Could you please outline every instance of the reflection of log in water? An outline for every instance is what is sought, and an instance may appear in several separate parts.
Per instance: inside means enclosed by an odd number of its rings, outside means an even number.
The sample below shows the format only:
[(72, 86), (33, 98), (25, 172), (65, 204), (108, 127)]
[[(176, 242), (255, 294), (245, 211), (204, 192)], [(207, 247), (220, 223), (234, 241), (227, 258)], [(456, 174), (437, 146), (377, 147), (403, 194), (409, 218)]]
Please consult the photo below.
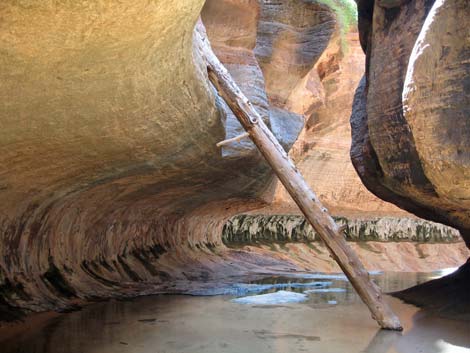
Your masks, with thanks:
[(382, 330), (378, 330), (366, 348), (362, 353), (387, 353), (397, 340), (402, 337), (402, 333), (396, 331)]
[(466, 321), (450, 320), (438, 317), (431, 313), (422, 310), (415, 313), (411, 320), (412, 324), (411, 328), (404, 333), (393, 331), (378, 330), (366, 348), (360, 353), (387, 353), (392, 351), (399, 353), (408, 353), (418, 348), (420, 352), (432, 353), (453, 352), (465, 352), (470, 351), (470, 336), (468, 335), (470, 323)]

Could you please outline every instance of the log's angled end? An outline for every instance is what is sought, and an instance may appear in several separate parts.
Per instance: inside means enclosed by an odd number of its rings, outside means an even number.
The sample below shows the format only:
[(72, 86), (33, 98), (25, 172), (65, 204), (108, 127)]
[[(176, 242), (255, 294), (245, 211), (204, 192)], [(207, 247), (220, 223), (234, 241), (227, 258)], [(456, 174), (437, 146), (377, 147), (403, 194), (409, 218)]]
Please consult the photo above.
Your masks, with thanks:
[(394, 313), (390, 313), (387, 318), (385, 318), (382, 320), (378, 320), (379, 326), (380, 324), (381, 329), (388, 330), (399, 331), (403, 331), (403, 328), (399, 319)]

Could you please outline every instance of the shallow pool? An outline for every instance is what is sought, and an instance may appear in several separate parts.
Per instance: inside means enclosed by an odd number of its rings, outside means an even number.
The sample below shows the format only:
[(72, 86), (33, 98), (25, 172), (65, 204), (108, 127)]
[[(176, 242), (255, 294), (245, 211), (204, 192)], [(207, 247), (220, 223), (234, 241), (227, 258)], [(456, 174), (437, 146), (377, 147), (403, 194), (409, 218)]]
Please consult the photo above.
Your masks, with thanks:
[[(284, 274), (213, 288), (198, 296), (164, 295), (138, 298), (131, 301), (112, 301), (91, 305), (78, 312), (60, 315), (0, 343), (1, 353), (23, 352), (30, 353), (200, 353), (238, 352), (257, 353), (271, 352), (288, 353), (292, 352), (403, 353), (449, 353), (470, 352), (470, 322), (449, 320), (432, 316), (391, 297), (387, 298), (405, 326), (402, 333), (380, 330), (343, 275), (309, 274)], [(386, 291), (398, 290), (443, 274), (443, 272), (428, 273), (373, 273), (372, 277)], [(278, 291), (301, 293), (307, 297), (303, 302), (279, 304), (275, 302), (250, 304), (238, 303), (233, 299), (274, 293)]]

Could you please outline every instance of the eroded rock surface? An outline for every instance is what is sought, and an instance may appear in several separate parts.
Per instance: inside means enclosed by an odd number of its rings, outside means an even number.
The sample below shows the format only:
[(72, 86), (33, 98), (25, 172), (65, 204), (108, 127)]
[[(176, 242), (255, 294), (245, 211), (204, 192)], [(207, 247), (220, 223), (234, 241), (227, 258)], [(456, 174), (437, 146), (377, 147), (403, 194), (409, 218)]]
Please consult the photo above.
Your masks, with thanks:
[[(344, 228), (344, 235), (348, 241), (370, 241), (393, 242), (438, 243), (462, 242), (459, 232), (452, 228), (439, 224), (419, 219), (383, 217), (370, 219), (350, 219), (343, 217), (336, 217), (335, 220), (337, 224)], [(321, 240), (312, 227), (303, 216), (293, 215), (257, 215), (238, 215), (228, 220), (223, 229), (223, 240), (227, 245), (238, 244), (288, 242), (309, 242)]]
[(469, 79), (470, 35), (468, 23), (470, 16), (470, 4), (463, 0), (417, 0), (397, 2), (392, 6), (387, 2), (359, 1), (359, 24), (363, 46), (367, 54), (366, 76), (357, 90), (351, 121), (353, 136), (351, 155), (354, 164), (365, 185), (378, 196), (422, 217), (451, 225), (459, 229), (466, 242), (470, 244), (469, 202), (468, 197), (469, 183), (468, 166), (470, 159), (468, 144), (470, 127), (469, 112), (470, 100)]
[[(5, 1), (0, 5), (2, 50), (0, 56), (1, 125), (0, 140), (0, 236), (0, 268), (1, 304), (36, 310), (68, 308), (72, 302), (155, 288), (170, 279), (186, 278), (177, 268), (184, 263), (194, 263), (201, 273), (198, 256), (184, 258), (185, 251), (211, 242), (207, 223), (218, 221), (206, 219), (200, 206), (223, 200), (242, 198), (256, 201), (272, 178), (269, 168), (254, 154), (228, 160), (214, 145), (225, 138), (224, 110), (217, 107), (215, 96), (206, 78), (204, 64), (197, 50), (193, 50), (193, 30), (203, 5), (202, 0), (156, 2), (136, 1), (131, 6), (113, 1), (94, 5), (84, 1), (30, 2)], [(197, 209), (196, 224), (192, 223), (190, 214)], [(198, 224), (204, 222), (205, 226), (198, 230)], [(220, 204), (222, 210), (231, 208)]]
[[(361, 43), (367, 55), (366, 75), (357, 89), (351, 119), (353, 137), (351, 156), (357, 171), (365, 185), (379, 197), (421, 217), (447, 224), (459, 229), (467, 245), (470, 246), (469, 177), (470, 152), (468, 143), (470, 135), (470, 88), (469, 84), (470, 32), (469, 28), (470, 2), (463, 0), (374, 1), (358, 0)], [(433, 309), (440, 313), (453, 316), (468, 316), (468, 284), (470, 280), (467, 262), (456, 274), (398, 293), (399, 297), (411, 303)]]
[[(303, 170), (318, 171), (320, 197), (339, 208), (352, 204), (343, 197), (353, 190), (363, 206), (354, 209), (397, 210), (372, 196), (360, 184), (347, 158), (348, 130), (346, 122), (353, 87), (359, 79), (354, 68), (362, 65), (357, 39), (353, 35), (345, 40), (353, 44), (348, 52), (343, 50), (344, 30), (334, 9), (318, 1), (261, 2), (250, 0), (176, 0), (152, 2), (137, 0), (130, 5), (118, 2), (56, 1), (35, 2), (7, 0), (0, 3), (0, 95), (0, 316), (6, 319), (15, 318), (19, 311), (68, 310), (86, 301), (111, 297), (123, 297), (162, 292), (180, 293), (209, 280), (245, 273), (305, 269), (336, 269), (334, 264), (319, 266), (326, 256), (315, 259), (312, 249), (308, 266), (296, 260), (266, 252), (228, 249), (222, 244), (221, 232), (226, 218), (261, 207), (273, 197), (274, 177), (250, 141), (244, 140), (217, 150), (215, 143), (242, 133), (241, 127), (207, 81), (204, 62), (193, 39), (194, 26), (201, 13), (215, 51), (287, 150), (294, 142), (305, 121), (310, 134), (305, 131), (291, 154), (296, 158), (312, 161), (299, 166)], [(429, 263), (448, 262), (458, 257), (434, 258)], [(420, 253), (408, 251), (409, 259)]]
[[(278, 23), (280, 19), (294, 19), (288, 31), (275, 31), (283, 39), (278, 47), (272, 35), (263, 48), (284, 55), (290, 52), (282, 47), (293, 40), (293, 51), (281, 62), (294, 68), (290, 77), (282, 77), (291, 87), (314, 66), (335, 25), (333, 10), (326, 5), (314, 2), (291, 2), (279, 11), (266, 12), (267, 3), (254, 1), (208, 1), (196, 0), (147, 2), (138, 0), (129, 5), (113, 1), (97, 4), (84, 1), (28, 2), (4, 1), (0, 6), (1, 23), (0, 82), (1, 99), (0, 166), (0, 306), (2, 317), (15, 314), (15, 310), (66, 310), (85, 301), (100, 298), (182, 290), (191, 281), (204, 280), (216, 273), (228, 276), (241, 271), (292, 267), (291, 263), (253, 254), (224, 249), (220, 234), (226, 218), (262, 205), (272, 194), (273, 175), (251, 143), (245, 141), (218, 151), (214, 144), (240, 133), (240, 127), (208, 83), (203, 60), (193, 39), (194, 26), (201, 12), (216, 52), (260, 111), (286, 149), (294, 142), (304, 122), (302, 115), (276, 103), (265, 86), (280, 78), (264, 74), (257, 51), (260, 47), (260, 27), (269, 30), (269, 22)], [(322, 29), (321, 45), (312, 52), (311, 48), (319, 38), (309, 38), (319, 25)], [(305, 53), (299, 63), (297, 53)]]

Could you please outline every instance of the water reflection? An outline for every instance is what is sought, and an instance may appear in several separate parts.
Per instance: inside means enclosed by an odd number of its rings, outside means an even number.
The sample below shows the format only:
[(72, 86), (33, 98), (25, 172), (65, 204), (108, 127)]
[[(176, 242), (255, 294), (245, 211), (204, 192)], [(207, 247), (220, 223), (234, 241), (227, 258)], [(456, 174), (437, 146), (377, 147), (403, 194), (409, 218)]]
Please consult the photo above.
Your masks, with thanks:
[(384, 330), (378, 330), (377, 332), (366, 348), (362, 353), (386, 353), (390, 351), (391, 347), (393, 347), (395, 342), (402, 337), (402, 333), (400, 332)]
[[(456, 321), (435, 317), (404, 304), (393, 298), (389, 298), (393, 308), (400, 317), (405, 329), (403, 333), (379, 330), (365, 307), (342, 275), (298, 274), (294, 276), (276, 276), (238, 284), (242, 287), (268, 286), (259, 292), (247, 292), (252, 295), (280, 290), (301, 291), (309, 296), (305, 303), (274, 305), (244, 305), (231, 302), (237, 295), (201, 297), (179, 296), (174, 295), (145, 297), (125, 302), (111, 301), (90, 306), (79, 312), (63, 315), (51, 320), (41, 327), (30, 330), (1, 343), (2, 353), (195, 353), (253, 352), (262, 353), (310, 352), (387, 353), (449, 353), (470, 352), (470, 322)], [(437, 273), (382, 273), (373, 275), (373, 279), (387, 291), (399, 290), (434, 277)]]

